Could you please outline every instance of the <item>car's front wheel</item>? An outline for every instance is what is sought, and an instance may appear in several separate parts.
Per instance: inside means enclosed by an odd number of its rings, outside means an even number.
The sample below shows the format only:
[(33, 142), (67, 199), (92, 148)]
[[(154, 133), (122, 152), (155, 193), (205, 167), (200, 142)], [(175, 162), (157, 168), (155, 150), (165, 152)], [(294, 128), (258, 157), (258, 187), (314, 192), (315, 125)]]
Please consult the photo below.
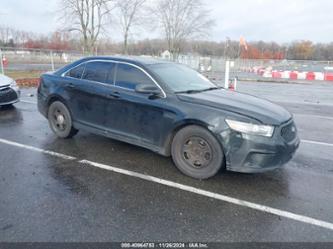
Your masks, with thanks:
[[(13, 104), (9, 104), (7, 105), (2, 105), (3, 108), (6, 109), (8, 109), (13, 108)], [(1, 107), (1, 106), (0, 106), (0, 107)]]
[(198, 179), (207, 179), (216, 175), (220, 169), (224, 166), (224, 154), (220, 144), (214, 136), (206, 129), (199, 126), (191, 125), (180, 130), (175, 136), (172, 143), (172, 149), (171, 147), (172, 157), (174, 162), (180, 171), (189, 176)]
[(58, 137), (66, 139), (71, 138), (77, 134), (78, 130), (73, 127), (71, 114), (70, 113), (67, 107), (63, 103), (59, 101), (54, 101), (50, 106), (48, 112), (48, 119), (50, 127), (52, 130)]

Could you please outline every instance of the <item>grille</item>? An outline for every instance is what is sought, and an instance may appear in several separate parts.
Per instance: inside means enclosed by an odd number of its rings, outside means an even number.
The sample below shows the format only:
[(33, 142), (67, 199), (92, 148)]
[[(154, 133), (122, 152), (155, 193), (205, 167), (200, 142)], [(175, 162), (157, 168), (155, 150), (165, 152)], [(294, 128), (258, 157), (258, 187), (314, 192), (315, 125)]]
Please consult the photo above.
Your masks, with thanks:
[(13, 89), (9, 88), (4, 88), (6, 89), (1, 89), (0, 92), (0, 103), (7, 103), (15, 101), (17, 99), (17, 95), (15, 91)]
[(292, 122), (282, 128), (281, 131), (281, 135), (286, 142), (290, 142), (294, 140), (296, 138), (297, 134), (297, 130), (295, 125), (294, 122)]

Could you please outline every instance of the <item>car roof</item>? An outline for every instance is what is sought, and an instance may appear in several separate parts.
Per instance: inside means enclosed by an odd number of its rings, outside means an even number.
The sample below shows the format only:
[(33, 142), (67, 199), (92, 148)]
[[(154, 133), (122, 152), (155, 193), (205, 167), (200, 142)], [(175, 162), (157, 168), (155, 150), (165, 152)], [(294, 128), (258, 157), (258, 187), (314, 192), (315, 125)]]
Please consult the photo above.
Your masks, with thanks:
[(113, 61), (130, 63), (143, 68), (148, 69), (150, 65), (165, 64), (169, 64), (174, 63), (166, 60), (158, 59), (152, 57), (146, 56), (93, 56), (89, 57), (86, 57), (76, 61), (61, 68), (55, 72), (53, 73), (56, 75), (61, 75), (66, 72), (72, 68), (77, 66), (83, 63), (96, 60), (102, 60), (106, 61), (108, 60)]
[(99, 57), (93, 56), (95, 57), (88, 57), (84, 58), (84, 61), (99, 60), (113, 60), (117, 61), (130, 63), (139, 65), (143, 66), (147, 66), (157, 64), (173, 63), (171, 62), (166, 60), (158, 59), (148, 56), (97, 56)]

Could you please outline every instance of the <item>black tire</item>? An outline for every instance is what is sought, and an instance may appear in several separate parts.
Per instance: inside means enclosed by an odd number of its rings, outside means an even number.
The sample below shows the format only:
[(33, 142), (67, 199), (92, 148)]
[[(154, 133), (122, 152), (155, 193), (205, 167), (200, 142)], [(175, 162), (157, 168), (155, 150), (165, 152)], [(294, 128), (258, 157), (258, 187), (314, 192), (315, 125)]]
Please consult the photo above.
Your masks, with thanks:
[(175, 136), (172, 143), (171, 151), (173, 160), (178, 169), (187, 176), (202, 180), (210, 178), (216, 175), (223, 166), (224, 168), (224, 155), (223, 150), (220, 144), (217, 140), (208, 130), (196, 125), (191, 125), (180, 130)]
[(51, 130), (60, 138), (67, 139), (74, 137), (78, 132), (78, 130), (73, 127), (72, 122), (72, 118), (70, 113), (67, 107), (63, 103), (59, 101), (55, 101), (49, 106), (48, 113), (48, 119)]

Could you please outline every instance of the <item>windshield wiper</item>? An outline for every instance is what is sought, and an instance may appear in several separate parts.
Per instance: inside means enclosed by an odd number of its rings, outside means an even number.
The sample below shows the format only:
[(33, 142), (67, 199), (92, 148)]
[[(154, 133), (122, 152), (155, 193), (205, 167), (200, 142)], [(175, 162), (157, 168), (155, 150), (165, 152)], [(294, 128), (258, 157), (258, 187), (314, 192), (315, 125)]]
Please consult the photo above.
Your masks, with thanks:
[(177, 94), (190, 94), (199, 93), (203, 91), (201, 90), (186, 90), (188, 91), (184, 91), (174, 92)]
[(206, 89), (202, 90), (202, 92), (209, 91), (218, 90), (223, 88), (220, 87), (213, 87)]
[(191, 94), (204, 92), (209, 91), (221, 89), (221, 87), (212, 87), (210, 88), (198, 90), (193, 90), (181, 91), (175, 93), (177, 94)]

